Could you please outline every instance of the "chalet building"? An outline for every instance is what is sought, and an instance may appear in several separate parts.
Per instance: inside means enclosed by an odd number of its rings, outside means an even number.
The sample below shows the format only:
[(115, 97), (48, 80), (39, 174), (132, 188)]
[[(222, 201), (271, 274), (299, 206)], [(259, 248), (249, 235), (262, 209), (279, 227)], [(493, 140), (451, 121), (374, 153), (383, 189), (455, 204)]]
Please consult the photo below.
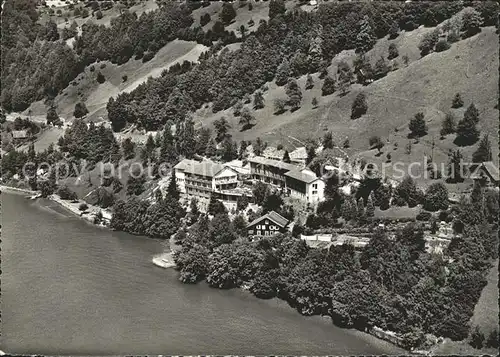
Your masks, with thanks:
[(470, 178), (479, 183), (483, 186), (488, 187), (498, 187), (500, 182), (499, 177), (499, 168), (491, 161), (473, 165), (470, 169), (471, 174)]
[(286, 163), (281, 161), (268, 159), (258, 156), (247, 160), (250, 162), (252, 179), (280, 187), (290, 196), (307, 202), (313, 204), (324, 200), (324, 193), (325, 183), (322, 179), (317, 177), (315, 173), (308, 169), (297, 165)]
[(301, 170), (292, 170), (286, 173), (286, 188), (287, 192), (290, 196), (307, 202), (313, 204), (317, 203), (320, 201), (324, 200), (325, 181), (317, 177), (315, 173), (306, 168)]
[(295, 165), (276, 160), (268, 159), (258, 156), (256, 156), (247, 160), (250, 164), (251, 176), (252, 179), (256, 180), (273, 185), (283, 188), (287, 187), (286, 186), (286, 178), (285, 174), (290, 171), (299, 169), (299, 167)]
[(289, 220), (274, 211), (272, 211), (261, 217), (260, 217), (248, 224), (247, 229), (249, 236), (271, 236), (278, 233), (282, 233), (287, 231), (289, 223)]
[[(229, 192), (237, 187), (238, 183), (238, 173), (233, 169), (211, 161), (205, 161), (199, 162), (192, 160), (183, 160), (173, 168), (176, 170), (176, 177), (179, 189), (189, 200), (193, 198), (197, 199), (200, 210), (206, 211), (211, 196), (218, 193)], [(237, 201), (235, 195), (231, 195), (231, 200)], [(222, 198), (229, 197), (228, 193)]]

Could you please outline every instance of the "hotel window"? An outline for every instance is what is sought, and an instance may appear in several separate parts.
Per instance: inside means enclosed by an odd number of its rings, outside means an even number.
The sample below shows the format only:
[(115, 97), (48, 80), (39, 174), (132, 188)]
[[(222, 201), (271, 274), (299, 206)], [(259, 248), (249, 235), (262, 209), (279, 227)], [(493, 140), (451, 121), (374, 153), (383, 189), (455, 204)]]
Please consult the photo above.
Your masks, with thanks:
[(317, 184), (313, 184), (313, 189), (317, 189)]
[(269, 231), (266, 231), (264, 232), (266, 237), (267, 236), (269, 235)]
[(259, 230), (257, 230), (257, 235), (261, 235), (261, 231)]
[(313, 196), (314, 195), (317, 195), (317, 191), (312, 191)]

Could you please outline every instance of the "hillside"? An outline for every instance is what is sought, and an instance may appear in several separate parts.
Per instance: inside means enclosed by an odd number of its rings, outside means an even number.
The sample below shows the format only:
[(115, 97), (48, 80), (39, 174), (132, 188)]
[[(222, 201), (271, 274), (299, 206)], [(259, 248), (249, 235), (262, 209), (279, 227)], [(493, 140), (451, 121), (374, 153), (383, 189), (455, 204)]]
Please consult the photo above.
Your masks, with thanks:
[[(55, 98), (55, 102), (58, 108), (58, 112), (61, 117), (71, 120), (75, 104), (80, 101), (85, 103), (89, 111), (88, 118), (95, 121), (100, 121), (99, 117), (107, 118), (106, 108), (109, 98), (115, 97), (122, 92), (130, 92), (142, 83), (146, 82), (149, 77), (159, 77), (162, 71), (177, 63), (181, 63), (185, 60), (195, 62), (201, 53), (208, 49), (204, 46), (190, 41), (176, 40), (169, 43), (160, 50), (153, 59), (145, 63), (140, 60), (132, 59), (122, 65), (113, 64), (108, 61), (99, 62), (86, 67), (84, 72), (79, 75), (74, 81)], [(30, 108), (33, 115), (44, 115), (48, 108), (40, 101), (32, 104)], [(100, 85), (96, 79), (99, 71), (104, 75), (106, 81)], [(128, 77), (126, 81), (122, 80), (124, 75)]]

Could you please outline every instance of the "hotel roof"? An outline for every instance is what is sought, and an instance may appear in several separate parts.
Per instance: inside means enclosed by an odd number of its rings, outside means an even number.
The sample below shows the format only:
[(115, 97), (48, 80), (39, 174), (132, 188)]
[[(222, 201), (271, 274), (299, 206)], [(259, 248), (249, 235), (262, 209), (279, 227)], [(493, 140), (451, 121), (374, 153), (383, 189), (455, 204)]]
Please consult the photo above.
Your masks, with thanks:
[(285, 173), (285, 176), (287, 176), (306, 183), (310, 183), (319, 179), (314, 173), (295, 169)]
[(269, 159), (260, 156), (256, 156), (248, 159), (248, 162), (279, 168), (283, 170), (289, 170), (287, 171), (296, 170), (300, 168), (296, 165), (277, 160)]

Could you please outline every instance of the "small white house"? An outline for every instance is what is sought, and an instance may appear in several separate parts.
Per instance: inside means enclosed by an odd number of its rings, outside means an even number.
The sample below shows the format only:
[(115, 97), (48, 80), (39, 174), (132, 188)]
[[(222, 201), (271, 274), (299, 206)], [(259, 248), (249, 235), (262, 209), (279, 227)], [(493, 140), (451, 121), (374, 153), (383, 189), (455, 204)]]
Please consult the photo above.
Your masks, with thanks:
[(306, 201), (309, 203), (314, 204), (324, 200), (324, 195), (325, 183), (322, 179), (317, 177), (315, 173), (306, 168), (301, 170), (292, 170), (286, 173), (286, 187), (291, 197)]

